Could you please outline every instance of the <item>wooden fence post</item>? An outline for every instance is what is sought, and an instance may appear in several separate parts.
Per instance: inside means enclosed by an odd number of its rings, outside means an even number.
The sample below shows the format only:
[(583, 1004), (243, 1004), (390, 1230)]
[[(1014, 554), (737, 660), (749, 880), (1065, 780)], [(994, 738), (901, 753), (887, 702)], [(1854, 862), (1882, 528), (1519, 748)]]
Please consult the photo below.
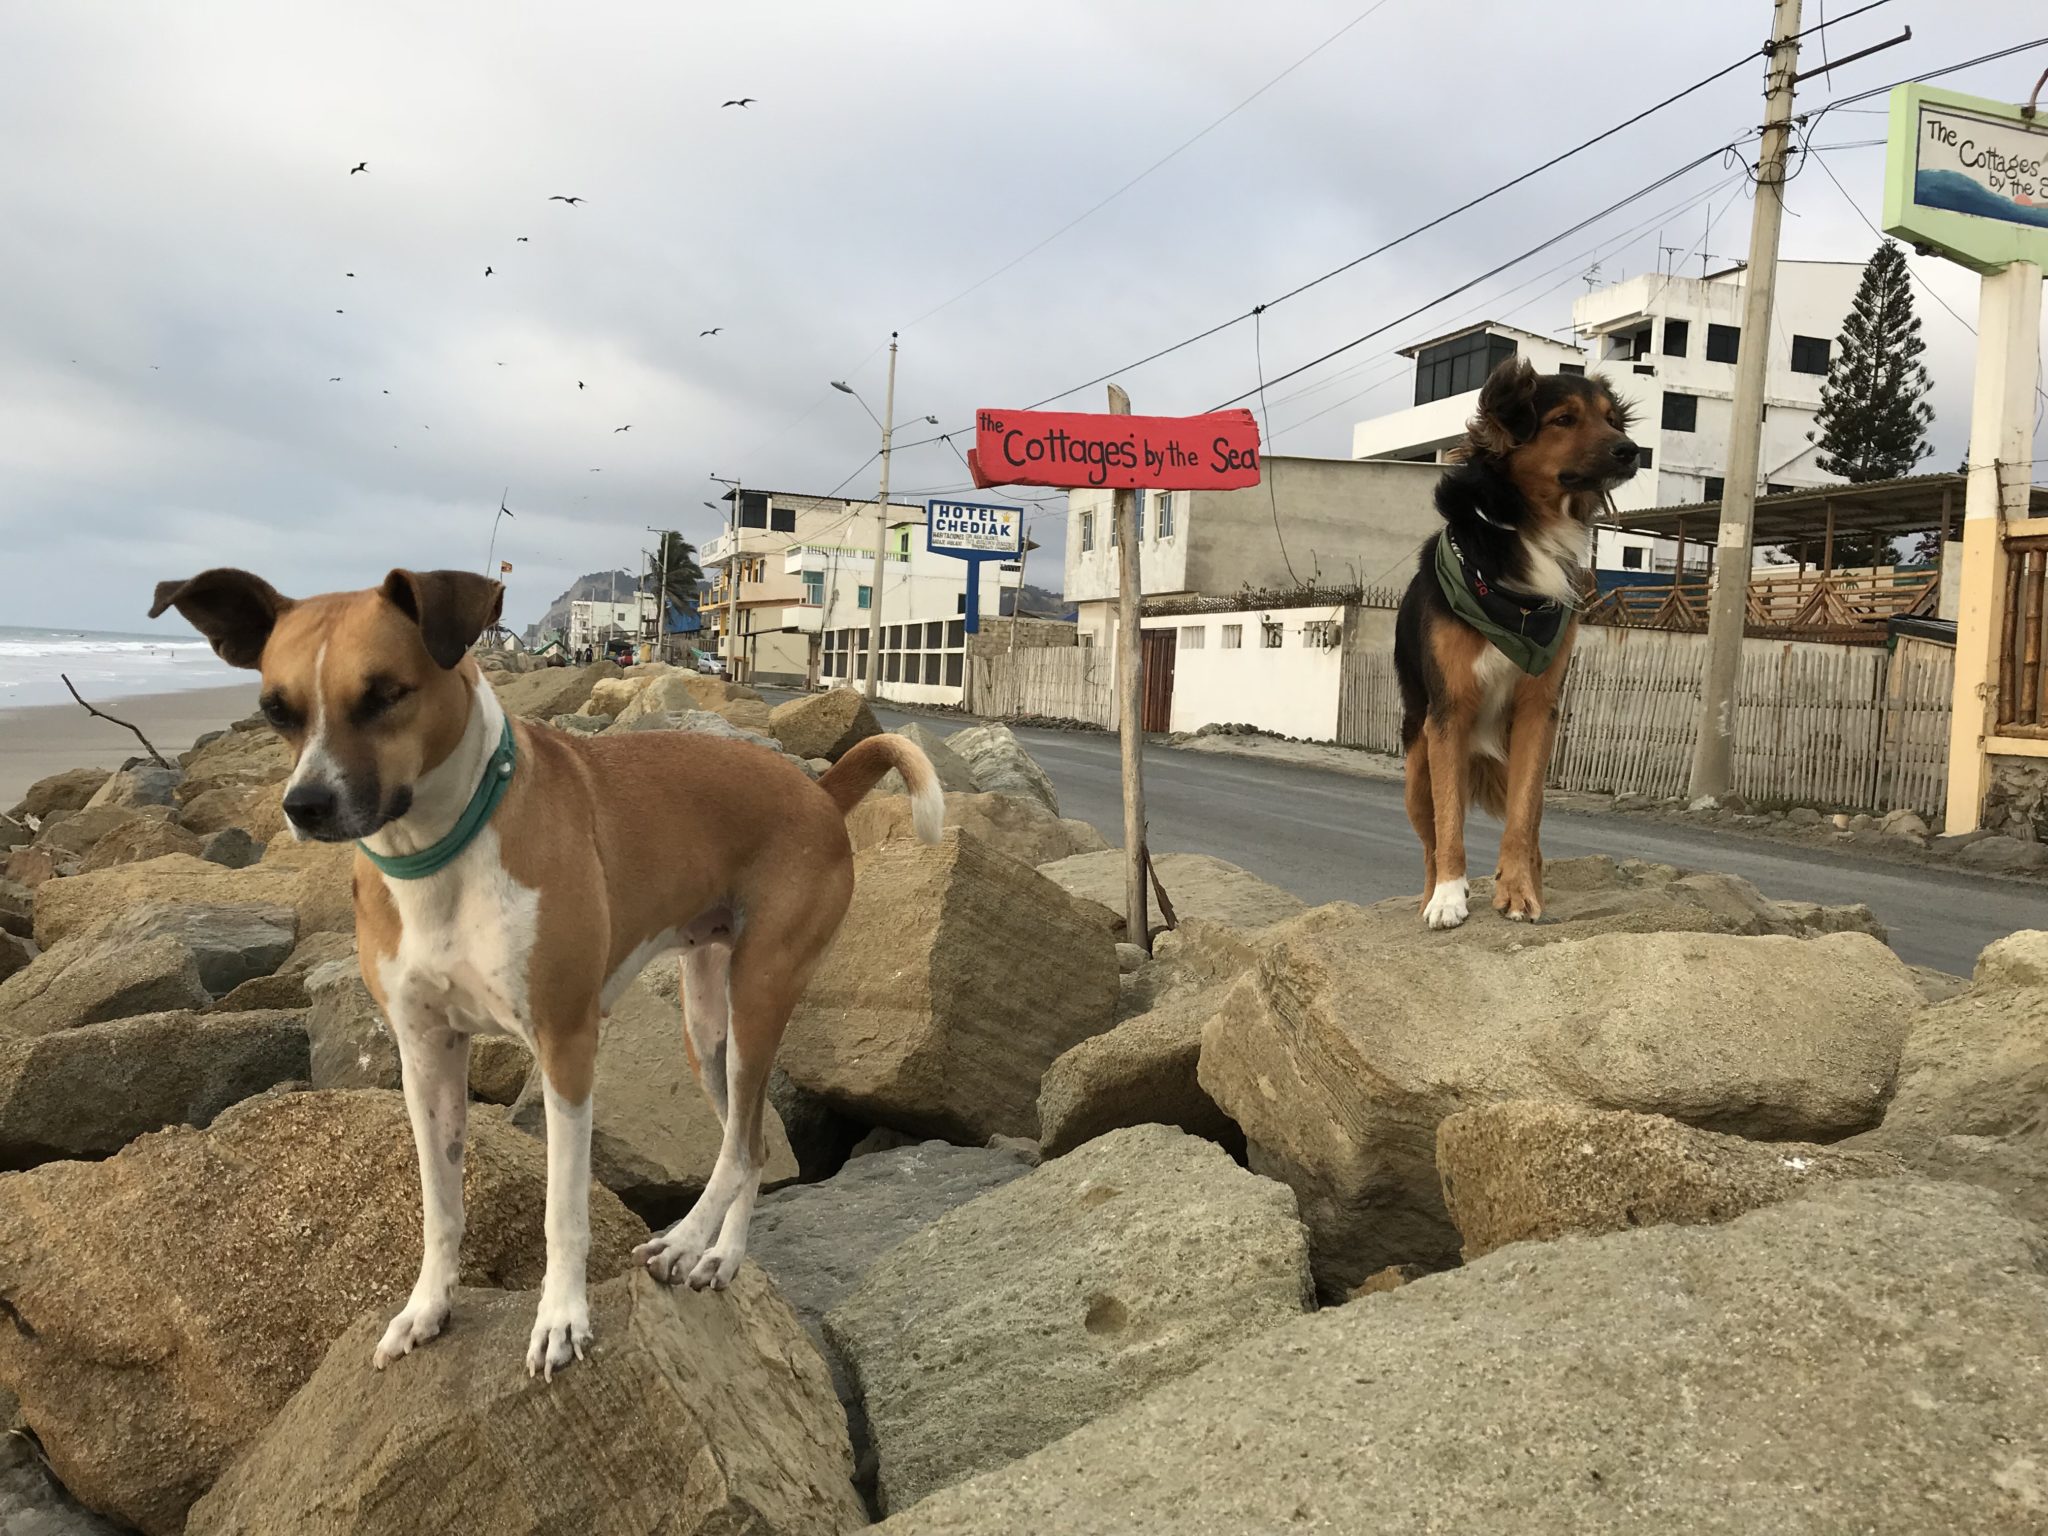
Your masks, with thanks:
[[(1114, 492), (1114, 512), (1120, 561), (1119, 614), (1119, 724), (1126, 873), (1126, 940), (1151, 951), (1146, 875), (1147, 861), (1142, 766), (1142, 710), (1143, 706), (1140, 555), (1135, 526), (1135, 491), (1119, 489)], [(1130, 398), (1120, 386), (1108, 385), (1109, 413), (1130, 415)]]

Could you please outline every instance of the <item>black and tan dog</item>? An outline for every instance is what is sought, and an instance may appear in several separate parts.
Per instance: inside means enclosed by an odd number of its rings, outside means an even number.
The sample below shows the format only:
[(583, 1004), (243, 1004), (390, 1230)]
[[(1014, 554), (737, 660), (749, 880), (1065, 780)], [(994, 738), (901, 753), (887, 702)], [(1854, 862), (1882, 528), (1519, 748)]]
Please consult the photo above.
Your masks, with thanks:
[(1640, 451), (1628, 435), (1628, 411), (1599, 376), (1538, 375), (1526, 361), (1509, 358), (1484, 384), (1459, 462), (1444, 474), (1434, 499), (1447, 528), (1427, 541), (1397, 617), (1395, 663), (1403, 698), (1407, 812), (1424, 846), (1424, 920), (1433, 930), (1460, 926), (1470, 910), (1463, 827), (1468, 805), (1475, 800), (1504, 822), (1493, 906), (1512, 920), (1536, 920), (1542, 911), (1540, 827), (1545, 776), (1554, 741), (1556, 708), (1576, 634), (1578, 592), (1590, 559), (1593, 521), (1610, 488), (1634, 475)]

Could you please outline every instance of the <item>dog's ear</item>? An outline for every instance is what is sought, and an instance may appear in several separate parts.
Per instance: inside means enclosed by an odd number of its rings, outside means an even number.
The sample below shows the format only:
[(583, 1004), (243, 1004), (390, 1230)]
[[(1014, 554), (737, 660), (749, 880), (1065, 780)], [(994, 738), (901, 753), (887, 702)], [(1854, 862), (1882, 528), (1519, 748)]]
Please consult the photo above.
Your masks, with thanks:
[(1488, 377), (1479, 394), (1477, 413), (1468, 425), (1468, 435), (1476, 450), (1501, 457), (1534, 437), (1537, 428), (1536, 395), (1539, 377), (1529, 361), (1516, 355), (1503, 360)]
[(293, 603), (253, 573), (233, 568), (214, 568), (189, 579), (164, 581), (157, 584), (149, 616), (154, 619), (173, 607), (209, 641), (216, 654), (235, 667), (256, 668), (277, 618)]
[(466, 571), (414, 572), (400, 568), (388, 573), (381, 594), (418, 625), (430, 657), (447, 670), (457, 666), (480, 635), (500, 618), (504, 589), (500, 582)]

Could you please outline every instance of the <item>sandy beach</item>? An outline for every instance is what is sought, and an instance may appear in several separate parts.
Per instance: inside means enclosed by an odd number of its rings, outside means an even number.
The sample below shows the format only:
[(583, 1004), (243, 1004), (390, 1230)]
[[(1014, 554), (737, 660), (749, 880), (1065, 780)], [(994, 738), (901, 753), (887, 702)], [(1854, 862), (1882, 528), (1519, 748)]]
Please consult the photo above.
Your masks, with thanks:
[[(130, 757), (145, 754), (131, 732), (89, 715), (74, 702), (0, 710), (0, 810), (17, 803), (26, 787), (41, 777), (72, 767), (97, 765), (114, 768)], [(174, 759), (200, 734), (224, 727), (255, 709), (259, 688), (253, 676), (248, 683), (93, 702), (95, 706), (137, 725), (166, 757)]]

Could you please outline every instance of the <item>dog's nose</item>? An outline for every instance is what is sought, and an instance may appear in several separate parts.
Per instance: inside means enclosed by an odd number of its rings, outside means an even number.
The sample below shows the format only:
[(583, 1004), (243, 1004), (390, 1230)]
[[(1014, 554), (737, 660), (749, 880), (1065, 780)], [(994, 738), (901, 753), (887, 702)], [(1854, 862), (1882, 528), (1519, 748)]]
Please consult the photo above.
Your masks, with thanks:
[(316, 782), (308, 782), (291, 787), (283, 798), (283, 809), (288, 819), (301, 831), (316, 833), (332, 825), (339, 799), (332, 787)]
[(1630, 439), (1624, 438), (1615, 444), (1612, 450), (1613, 457), (1623, 465), (1633, 465), (1640, 457), (1640, 447)]

